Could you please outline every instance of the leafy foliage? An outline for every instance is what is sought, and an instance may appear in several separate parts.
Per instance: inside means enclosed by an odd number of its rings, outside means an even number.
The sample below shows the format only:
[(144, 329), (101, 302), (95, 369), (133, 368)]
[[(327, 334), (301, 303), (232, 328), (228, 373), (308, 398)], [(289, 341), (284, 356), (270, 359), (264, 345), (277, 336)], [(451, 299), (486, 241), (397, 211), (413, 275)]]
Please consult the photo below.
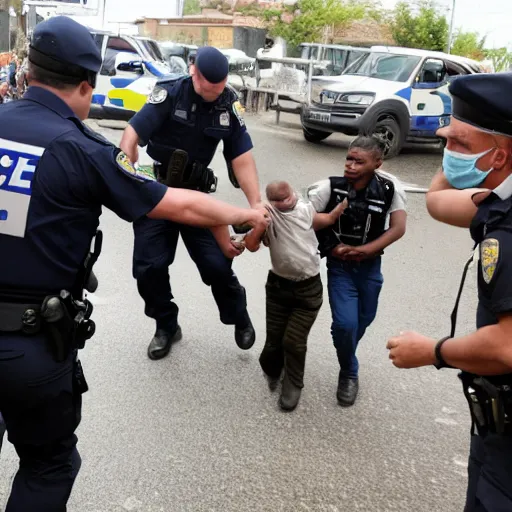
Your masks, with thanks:
[(186, 0), (184, 1), (183, 10), (183, 15), (192, 15), (201, 13), (201, 9), (200, 0)]
[(485, 50), (485, 57), (491, 61), (496, 72), (500, 72), (507, 71), (512, 67), (512, 53), (506, 48), (498, 48), (500, 49)]
[(437, 4), (434, 0), (419, 0), (416, 4), (416, 8), (412, 7), (409, 2), (402, 1), (398, 3), (393, 13), (389, 22), (393, 38), (399, 46), (414, 48), (419, 48), (437, 51), (444, 51), (447, 44), (449, 27), (445, 16)]
[(452, 54), (466, 57), (478, 60), (484, 60), (485, 56), (484, 46), (486, 37), (480, 38), (479, 34), (475, 32), (466, 32), (458, 31), (455, 35), (452, 43), (451, 50)]
[(317, 42), (321, 40), (326, 28), (332, 26), (348, 26), (351, 22), (363, 18), (366, 13), (365, 3), (352, 0), (300, 0), (293, 7), (293, 15), (282, 10), (270, 9), (263, 11), (263, 17), (268, 24), (270, 33), (274, 36), (283, 37), (292, 47), (304, 42)]

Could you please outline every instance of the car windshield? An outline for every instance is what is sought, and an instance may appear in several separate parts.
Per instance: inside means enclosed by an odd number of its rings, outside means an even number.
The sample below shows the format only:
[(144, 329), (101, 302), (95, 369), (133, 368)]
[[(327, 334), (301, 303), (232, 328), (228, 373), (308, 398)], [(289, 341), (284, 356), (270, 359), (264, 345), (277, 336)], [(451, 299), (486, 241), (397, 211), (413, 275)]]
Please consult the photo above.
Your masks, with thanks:
[(406, 82), (420, 61), (421, 57), (408, 55), (372, 52), (370, 53), (365, 53), (344, 70), (342, 74), (357, 75), (366, 76), (389, 81)]

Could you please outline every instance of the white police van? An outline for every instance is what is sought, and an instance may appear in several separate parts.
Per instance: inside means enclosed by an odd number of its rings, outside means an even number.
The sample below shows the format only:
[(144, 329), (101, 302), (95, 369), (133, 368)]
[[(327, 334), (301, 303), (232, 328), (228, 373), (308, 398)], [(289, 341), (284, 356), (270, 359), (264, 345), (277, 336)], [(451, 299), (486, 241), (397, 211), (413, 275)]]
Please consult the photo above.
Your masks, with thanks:
[(349, 135), (379, 133), (386, 144), (386, 157), (390, 158), (399, 154), (405, 142), (430, 143), (439, 141), (435, 134), (438, 129), (448, 123), (451, 112), (451, 99), (448, 89), (450, 82), (458, 76), (484, 72), (483, 67), (476, 61), (444, 53), (397, 47), (374, 46), (364, 52), (338, 76), (322, 77), (313, 77), (311, 83), (311, 100), (301, 108), (301, 121), (305, 139), (310, 142), (320, 142), (336, 131)]
[(97, 76), (97, 83), (93, 95), (90, 117), (96, 118), (128, 120), (143, 107), (157, 80), (165, 76), (172, 76), (170, 66), (165, 60), (156, 41), (144, 37), (123, 35), (97, 30), (89, 29), (93, 36), (101, 52), (103, 60), (102, 66)]

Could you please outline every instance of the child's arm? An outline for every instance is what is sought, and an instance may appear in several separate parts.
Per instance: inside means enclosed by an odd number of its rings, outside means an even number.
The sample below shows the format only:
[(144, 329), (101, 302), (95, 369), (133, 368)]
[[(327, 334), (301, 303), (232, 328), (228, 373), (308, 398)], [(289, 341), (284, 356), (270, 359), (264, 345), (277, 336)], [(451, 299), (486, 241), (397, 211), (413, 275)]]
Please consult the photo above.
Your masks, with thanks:
[(347, 199), (343, 199), (345, 200), (339, 204), (329, 213), (315, 213), (313, 220), (313, 230), (319, 230), (325, 228), (334, 224), (339, 217), (343, 214), (348, 205)]
[(253, 228), (245, 237), (244, 240), (245, 247), (251, 252), (255, 252), (259, 249), (262, 239), (267, 247), (269, 245), (265, 243), (266, 228), (264, 227)]
[(228, 259), (233, 259), (238, 256), (243, 252), (235, 245), (234, 245), (231, 239), (229, 228), (226, 224), (221, 226), (210, 227), (212, 233), (223, 253)]

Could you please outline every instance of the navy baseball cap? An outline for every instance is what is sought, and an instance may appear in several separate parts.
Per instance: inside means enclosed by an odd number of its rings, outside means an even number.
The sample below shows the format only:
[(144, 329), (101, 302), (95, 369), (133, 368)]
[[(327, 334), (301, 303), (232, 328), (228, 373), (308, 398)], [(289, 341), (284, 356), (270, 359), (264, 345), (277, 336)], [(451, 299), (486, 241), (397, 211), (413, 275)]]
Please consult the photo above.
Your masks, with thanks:
[(512, 100), (509, 93), (512, 89), (512, 73), (483, 73), (462, 76), (458, 77), (450, 84), (449, 91), (452, 96), (452, 114), (454, 118), (485, 131), (512, 137)]
[(29, 61), (37, 66), (64, 78), (88, 80), (99, 72), (102, 64), (102, 57), (92, 35), (86, 27), (66, 16), (56, 16), (36, 25), (31, 40), (29, 50)]
[(209, 46), (198, 48), (195, 58), (195, 66), (204, 78), (210, 83), (215, 84), (222, 82), (228, 76), (229, 66), (227, 58), (216, 48)]

